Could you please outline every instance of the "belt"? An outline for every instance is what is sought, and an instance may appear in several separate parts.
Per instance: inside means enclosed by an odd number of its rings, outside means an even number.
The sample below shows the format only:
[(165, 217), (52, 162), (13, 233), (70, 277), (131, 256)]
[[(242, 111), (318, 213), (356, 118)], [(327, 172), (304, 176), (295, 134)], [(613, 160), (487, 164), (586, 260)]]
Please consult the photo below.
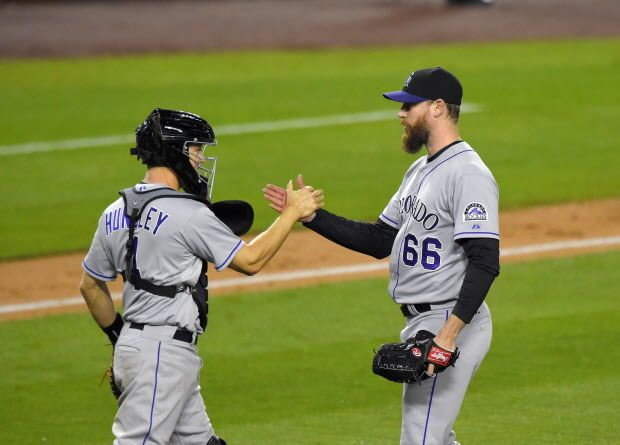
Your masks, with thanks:
[[(172, 338), (181, 341), (189, 343), (194, 343), (194, 333), (190, 331), (183, 329), (177, 329)], [(132, 321), (129, 327), (133, 329), (142, 330), (144, 329), (145, 324), (133, 322)]]
[(433, 306), (443, 305), (450, 302), (457, 300), (455, 299), (450, 299), (432, 303), (405, 304), (400, 304), (400, 309), (404, 316), (408, 318), (414, 317), (422, 313), (427, 312), (431, 310)]

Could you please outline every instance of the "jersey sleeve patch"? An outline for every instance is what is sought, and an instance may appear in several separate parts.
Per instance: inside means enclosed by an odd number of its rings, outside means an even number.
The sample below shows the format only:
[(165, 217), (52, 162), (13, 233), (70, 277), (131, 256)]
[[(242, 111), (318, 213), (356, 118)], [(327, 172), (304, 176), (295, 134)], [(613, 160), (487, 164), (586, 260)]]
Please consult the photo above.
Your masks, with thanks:
[(471, 222), (488, 221), (488, 214), (486, 208), (482, 203), (477, 202), (473, 202), (465, 206), (462, 216), (463, 216), (463, 222)]

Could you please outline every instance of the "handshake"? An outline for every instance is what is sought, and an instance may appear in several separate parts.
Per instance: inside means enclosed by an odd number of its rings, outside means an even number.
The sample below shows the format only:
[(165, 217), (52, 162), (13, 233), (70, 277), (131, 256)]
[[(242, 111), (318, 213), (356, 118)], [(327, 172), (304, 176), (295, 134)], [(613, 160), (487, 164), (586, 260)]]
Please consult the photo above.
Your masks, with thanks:
[(297, 178), (298, 190), (294, 190), (292, 181), (289, 181), (286, 188), (271, 184), (267, 184), (263, 190), (265, 199), (269, 202), (269, 206), (279, 213), (294, 215), (296, 220), (303, 222), (309, 222), (314, 219), (316, 210), (322, 208), (324, 204), (324, 198), (323, 191), (319, 189), (317, 190), (310, 186), (305, 186), (301, 173)]

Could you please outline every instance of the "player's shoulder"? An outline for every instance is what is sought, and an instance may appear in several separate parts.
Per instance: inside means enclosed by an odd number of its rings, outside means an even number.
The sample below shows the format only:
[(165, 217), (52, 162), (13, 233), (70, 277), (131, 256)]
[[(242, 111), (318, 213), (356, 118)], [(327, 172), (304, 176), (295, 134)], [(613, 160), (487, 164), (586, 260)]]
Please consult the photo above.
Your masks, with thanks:
[(119, 198), (110, 203), (103, 211), (101, 214), (101, 218), (104, 218), (105, 216), (120, 210), (122, 211), (124, 208), (124, 202), (121, 196)]
[(194, 199), (190, 196), (183, 194), (179, 195), (164, 197), (158, 199), (150, 204), (155, 207), (161, 212), (170, 215), (181, 231), (183, 227), (188, 228), (201, 226), (216, 218), (214, 214), (204, 202)]
[(493, 175), (488, 167), (484, 162), (480, 156), (467, 142), (462, 141), (459, 143), (452, 147), (453, 155), (455, 162), (451, 163), (452, 170), (455, 176), (476, 175), (481, 175), (493, 179)]
[(404, 180), (413, 175), (420, 167), (426, 163), (427, 156), (421, 156), (412, 163), (407, 169), (404, 176)]
[(98, 230), (103, 230), (109, 233), (108, 227), (112, 225), (118, 225), (123, 223), (125, 218), (124, 213), (124, 200), (120, 197), (115, 200), (105, 207), (106, 208), (102, 211), (98, 221)]
[(175, 195), (158, 198), (161, 206), (166, 206), (175, 208), (175, 210), (185, 210), (192, 213), (197, 211), (201, 211), (205, 209), (209, 210), (205, 203), (185, 194), (178, 194), (180, 195)]
[(183, 222), (183, 226), (187, 227), (194, 226), (201, 226), (212, 223), (213, 220), (217, 220), (217, 218), (211, 209), (204, 202), (188, 198), (184, 199), (174, 198), (163, 198), (162, 200), (161, 207), (174, 214), (177, 220)]
[(214, 216), (214, 214), (210, 207), (204, 203), (196, 200), (187, 199), (186, 201), (188, 201), (185, 205), (192, 213), (204, 216)]

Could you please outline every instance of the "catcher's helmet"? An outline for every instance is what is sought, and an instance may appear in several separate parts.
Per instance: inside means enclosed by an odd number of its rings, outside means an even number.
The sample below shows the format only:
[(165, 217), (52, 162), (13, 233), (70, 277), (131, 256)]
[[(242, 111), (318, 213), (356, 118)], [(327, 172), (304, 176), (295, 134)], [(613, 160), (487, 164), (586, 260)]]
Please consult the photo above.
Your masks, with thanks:
[[(188, 192), (210, 200), (215, 177), (216, 163), (217, 158), (202, 156), (199, 160), (191, 155), (189, 147), (193, 145), (199, 145), (203, 148), (216, 145), (215, 134), (208, 122), (197, 115), (188, 112), (156, 108), (149, 114), (144, 122), (135, 129), (136, 139), (136, 147), (130, 149), (130, 153), (140, 160), (149, 167), (163, 166), (171, 168), (176, 174), (183, 189)], [(206, 167), (201, 166), (205, 163)]]

